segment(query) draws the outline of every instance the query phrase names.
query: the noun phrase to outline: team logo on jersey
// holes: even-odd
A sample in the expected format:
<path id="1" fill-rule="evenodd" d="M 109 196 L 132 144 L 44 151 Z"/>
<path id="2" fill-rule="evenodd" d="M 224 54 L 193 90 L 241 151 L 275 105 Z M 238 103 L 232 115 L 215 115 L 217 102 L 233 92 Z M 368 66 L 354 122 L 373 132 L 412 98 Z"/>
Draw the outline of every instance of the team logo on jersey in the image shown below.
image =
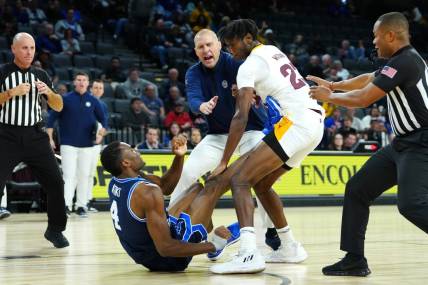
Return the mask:
<path id="1" fill-rule="evenodd" d="M 89 108 L 90 106 L 91 108 L 91 102 L 87 101 L 85 104 L 85 106 Z"/>
<path id="2" fill-rule="evenodd" d="M 276 54 L 272 56 L 273 59 L 278 60 L 285 57 L 285 55 L 281 53 L 280 54 Z"/>
<path id="3" fill-rule="evenodd" d="M 117 197 L 120 197 L 121 188 L 115 185 L 113 185 L 112 190 L 112 194 Z"/>
<path id="4" fill-rule="evenodd" d="M 222 86 L 225 90 L 228 86 L 228 82 L 225 80 L 223 80 L 222 82 Z"/>
<path id="5" fill-rule="evenodd" d="M 385 75 L 390 78 L 392 79 L 395 75 L 397 72 L 397 70 L 393 68 L 388 66 L 384 66 L 383 70 L 382 68 L 381 74 Z"/>

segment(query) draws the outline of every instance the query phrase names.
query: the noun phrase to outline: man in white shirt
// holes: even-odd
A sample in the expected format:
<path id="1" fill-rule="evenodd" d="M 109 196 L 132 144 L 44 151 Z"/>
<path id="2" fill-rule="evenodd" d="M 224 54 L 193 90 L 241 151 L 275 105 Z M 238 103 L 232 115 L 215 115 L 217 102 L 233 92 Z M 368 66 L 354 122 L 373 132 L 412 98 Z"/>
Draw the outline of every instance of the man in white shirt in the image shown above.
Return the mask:
<path id="1" fill-rule="evenodd" d="M 234 257 L 232 261 L 211 267 L 211 271 L 218 274 L 259 272 L 265 270 L 265 262 L 282 262 L 285 252 L 284 248 L 289 242 L 289 230 L 285 223 L 282 205 L 279 196 L 271 191 L 255 191 L 258 197 L 274 223 L 280 238 L 282 246 L 277 250 L 272 252 L 263 258 L 257 249 L 253 218 L 254 206 L 250 191 L 251 187 L 275 175 L 280 171 L 291 169 L 298 166 L 307 154 L 314 150 L 321 140 L 323 133 L 324 112 L 317 102 L 309 97 L 309 86 L 284 53 L 274 46 L 262 45 L 256 40 L 258 30 L 254 21 L 246 19 L 231 21 L 221 32 L 221 37 L 234 57 L 246 60 L 240 67 L 238 72 L 237 81 L 239 92 L 237 96 L 236 111 L 231 123 L 228 138 L 221 162 L 213 172 L 211 179 L 220 183 L 230 178 L 234 202 L 241 229 L 241 240 L 238 255 Z M 227 164 L 244 132 L 248 117 L 249 109 L 253 103 L 258 104 L 261 99 L 265 103 L 269 95 L 276 104 L 276 110 L 280 115 L 272 130 L 254 150 L 227 168 Z M 301 262 L 308 256 L 303 250 L 302 255 L 296 262 Z M 301 244 L 293 244 L 297 251 Z"/>

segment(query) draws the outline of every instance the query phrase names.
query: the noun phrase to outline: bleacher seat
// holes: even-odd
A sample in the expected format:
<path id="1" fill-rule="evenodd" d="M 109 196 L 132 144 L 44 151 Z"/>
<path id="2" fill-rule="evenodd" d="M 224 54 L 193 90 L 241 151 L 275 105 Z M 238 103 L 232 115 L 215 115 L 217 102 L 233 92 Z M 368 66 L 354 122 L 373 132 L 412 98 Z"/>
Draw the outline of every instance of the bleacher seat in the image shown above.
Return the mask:
<path id="1" fill-rule="evenodd" d="M 72 65 L 71 56 L 64 54 L 51 54 L 53 63 L 57 66 L 67 67 L 71 67 Z"/>
<path id="2" fill-rule="evenodd" d="M 115 99 L 110 97 L 106 97 L 104 96 L 100 98 L 102 99 L 101 100 L 107 105 L 109 113 L 113 113 L 114 111 L 114 105 L 113 107 Z"/>
<path id="3" fill-rule="evenodd" d="M 10 48 L 7 40 L 5 37 L 0 37 L 0 49 L 4 49 L 6 50 Z"/>
<path id="4" fill-rule="evenodd" d="M 138 67 L 138 59 L 137 59 L 133 57 L 120 57 L 121 65 L 124 69 L 128 69 L 134 67 Z"/>
<path id="5" fill-rule="evenodd" d="M 114 90 L 110 83 L 106 82 L 104 84 L 104 93 L 103 97 L 114 98 Z"/>
<path id="6" fill-rule="evenodd" d="M 92 57 L 87 55 L 75 55 L 74 58 L 74 66 L 80 68 L 85 68 L 89 67 L 90 68 L 94 67 L 94 63 Z"/>
<path id="7" fill-rule="evenodd" d="M 82 41 L 78 44 L 80 44 L 80 48 L 82 53 L 87 54 L 95 54 L 96 52 L 95 48 L 92 42 L 84 41 Z"/>
<path id="8" fill-rule="evenodd" d="M 114 104 L 114 111 L 117 113 L 125 113 L 129 111 L 130 105 L 130 100 L 128 99 L 115 99 Z"/>
<path id="9" fill-rule="evenodd" d="M 60 81 L 68 81 L 72 79 L 70 76 L 70 72 L 68 67 L 59 67 L 57 68 L 56 69 L 56 73 Z"/>
<path id="10" fill-rule="evenodd" d="M 94 58 L 95 62 L 95 67 L 99 68 L 99 69 L 103 70 L 109 66 L 111 61 L 111 55 L 105 55 L 103 56 L 97 56 Z"/>
<path id="11" fill-rule="evenodd" d="M 114 48 L 112 44 L 110 43 L 106 43 L 98 42 L 97 45 L 97 51 L 99 54 L 103 54 L 105 55 L 110 54 L 114 54 Z"/>
<path id="12" fill-rule="evenodd" d="M 125 99 L 127 98 L 126 93 L 122 86 L 122 85 L 119 84 L 116 88 L 115 91 L 114 97 L 118 99 Z"/>

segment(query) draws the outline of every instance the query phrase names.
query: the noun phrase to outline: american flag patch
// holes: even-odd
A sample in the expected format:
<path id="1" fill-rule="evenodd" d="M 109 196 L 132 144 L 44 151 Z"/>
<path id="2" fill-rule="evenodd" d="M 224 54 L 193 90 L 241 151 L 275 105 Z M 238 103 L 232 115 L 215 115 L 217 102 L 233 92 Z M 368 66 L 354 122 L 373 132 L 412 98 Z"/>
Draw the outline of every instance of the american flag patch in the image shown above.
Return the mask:
<path id="1" fill-rule="evenodd" d="M 397 70 L 391 67 L 387 66 L 386 66 L 382 69 L 381 74 L 383 74 L 387 76 L 392 79 L 395 75 L 397 72 Z"/>

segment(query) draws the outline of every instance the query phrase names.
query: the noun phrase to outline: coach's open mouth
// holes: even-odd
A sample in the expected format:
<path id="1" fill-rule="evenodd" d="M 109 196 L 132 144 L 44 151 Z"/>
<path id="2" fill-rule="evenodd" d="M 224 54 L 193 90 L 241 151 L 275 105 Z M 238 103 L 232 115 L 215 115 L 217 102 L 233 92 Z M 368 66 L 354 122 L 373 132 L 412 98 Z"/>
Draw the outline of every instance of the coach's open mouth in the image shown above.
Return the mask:
<path id="1" fill-rule="evenodd" d="M 214 58 L 211 54 L 210 56 L 205 56 L 204 59 L 206 61 L 208 61 Z"/>

